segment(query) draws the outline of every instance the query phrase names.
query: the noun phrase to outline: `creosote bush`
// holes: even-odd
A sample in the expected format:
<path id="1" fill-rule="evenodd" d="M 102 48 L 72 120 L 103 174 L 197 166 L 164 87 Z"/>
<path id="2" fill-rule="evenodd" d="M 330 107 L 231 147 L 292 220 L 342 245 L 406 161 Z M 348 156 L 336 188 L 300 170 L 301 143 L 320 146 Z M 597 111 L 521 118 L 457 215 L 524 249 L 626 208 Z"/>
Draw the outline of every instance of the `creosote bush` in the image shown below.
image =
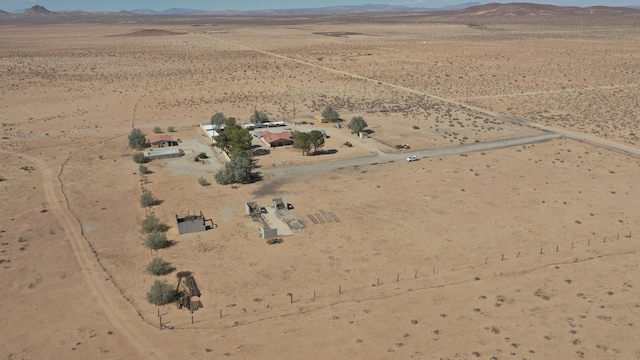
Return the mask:
<path id="1" fill-rule="evenodd" d="M 157 126 L 153 128 L 153 132 L 157 134 L 157 133 L 161 133 L 162 131 L 160 127 Z"/>
<path id="2" fill-rule="evenodd" d="M 198 183 L 202 186 L 208 186 L 209 184 L 209 183 L 206 178 L 202 177 L 201 176 L 198 180 Z"/>
<path id="3" fill-rule="evenodd" d="M 139 172 L 144 175 L 149 174 L 152 172 L 148 169 L 148 167 L 144 165 L 140 165 L 139 168 Z"/>

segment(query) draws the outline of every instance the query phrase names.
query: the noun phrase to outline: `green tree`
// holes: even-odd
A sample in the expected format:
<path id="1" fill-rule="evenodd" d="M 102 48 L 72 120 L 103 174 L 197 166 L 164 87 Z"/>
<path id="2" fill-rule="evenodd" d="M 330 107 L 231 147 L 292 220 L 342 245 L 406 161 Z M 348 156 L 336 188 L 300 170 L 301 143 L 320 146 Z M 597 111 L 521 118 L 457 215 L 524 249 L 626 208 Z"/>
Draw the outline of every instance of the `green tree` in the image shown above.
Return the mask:
<path id="1" fill-rule="evenodd" d="M 171 303 L 177 299 L 177 293 L 176 289 L 165 281 L 156 280 L 152 286 L 147 294 L 147 301 L 152 304 L 160 306 Z"/>
<path id="2" fill-rule="evenodd" d="M 216 138 L 216 143 L 213 145 L 231 155 L 249 152 L 251 148 L 252 136 L 250 132 L 236 123 L 224 128 L 226 129 Z"/>
<path id="3" fill-rule="evenodd" d="M 310 138 L 310 134 L 306 132 L 294 131 L 292 134 L 293 143 L 293 147 L 297 149 L 302 150 L 302 155 L 308 154 L 312 146 Z"/>
<path id="4" fill-rule="evenodd" d="M 168 241 L 165 233 L 160 231 L 154 230 L 148 234 L 145 240 L 145 245 L 151 249 L 156 250 L 168 247 L 171 243 Z"/>
<path id="5" fill-rule="evenodd" d="M 232 117 L 230 117 L 226 119 L 224 123 L 225 127 L 229 127 L 237 124 L 236 118 Z"/>
<path id="6" fill-rule="evenodd" d="M 156 205 L 159 203 L 157 199 L 154 198 L 151 192 L 152 191 L 144 191 L 140 199 L 140 203 L 142 207 L 147 207 Z"/>
<path id="7" fill-rule="evenodd" d="M 225 164 L 225 169 L 219 171 L 215 176 L 216 182 L 222 185 L 225 185 L 233 183 L 248 183 L 252 181 L 254 176 L 252 172 L 253 167 L 253 163 L 250 157 L 242 156 L 231 156 L 231 161 Z"/>
<path id="8" fill-rule="evenodd" d="M 128 134 L 129 147 L 140 150 L 141 149 L 145 147 L 146 147 L 146 139 L 144 135 L 141 131 L 140 129 L 133 129 L 129 135 Z"/>
<path id="9" fill-rule="evenodd" d="M 147 265 L 146 270 L 149 274 L 158 276 L 167 274 L 171 271 L 170 264 L 159 257 L 152 259 L 150 263 Z"/>
<path id="10" fill-rule="evenodd" d="M 143 152 L 137 152 L 132 155 L 132 157 L 133 161 L 139 164 L 141 164 L 146 163 L 150 161 L 150 158 L 146 156 L 145 155 Z"/>
<path id="11" fill-rule="evenodd" d="M 357 134 L 363 131 L 368 125 L 367 123 L 362 116 L 355 116 L 357 117 L 353 117 L 347 127 L 353 132 L 351 133 L 355 133 Z"/>
<path id="12" fill-rule="evenodd" d="M 223 124 L 224 125 L 227 119 L 222 112 L 217 112 L 211 117 L 210 124 L 212 125 L 216 127 L 216 128 L 220 128 Z"/>
<path id="13" fill-rule="evenodd" d="M 256 110 L 253 111 L 255 112 L 251 115 L 250 120 L 250 122 L 254 124 L 261 123 L 269 122 L 269 120 L 268 115 L 264 112 Z"/>
<path id="14" fill-rule="evenodd" d="M 309 141 L 310 143 L 313 147 L 314 151 L 314 153 L 318 151 L 318 149 L 319 149 L 324 146 L 325 142 L 325 140 L 324 136 L 321 131 L 316 130 L 312 130 L 309 134 Z"/>
<path id="15" fill-rule="evenodd" d="M 340 117 L 339 113 L 330 105 L 329 105 L 325 107 L 325 108 L 322 112 L 322 117 L 328 121 L 333 122 L 337 121 L 341 118 Z"/>
<path id="16" fill-rule="evenodd" d="M 160 232 L 164 232 L 168 231 L 169 227 L 167 224 L 161 222 L 155 215 L 151 214 L 145 218 L 142 222 L 142 231 L 148 234 L 155 231 Z"/>

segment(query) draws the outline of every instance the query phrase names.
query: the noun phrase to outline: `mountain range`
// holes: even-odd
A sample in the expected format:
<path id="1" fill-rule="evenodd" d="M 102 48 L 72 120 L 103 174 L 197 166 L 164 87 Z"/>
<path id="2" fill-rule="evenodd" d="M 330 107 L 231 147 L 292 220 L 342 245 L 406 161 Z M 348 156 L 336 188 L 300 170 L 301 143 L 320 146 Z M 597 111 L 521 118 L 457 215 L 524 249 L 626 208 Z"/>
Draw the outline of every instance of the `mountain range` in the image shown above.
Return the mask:
<path id="1" fill-rule="evenodd" d="M 446 13 L 463 16 L 522 16 L 543 15 L 547 16 L 560 15 L 581 15 L 626 13 L 640 11 L 640 6 L 634 7 L 608 7 L 602 6 L 580 7 L 561 7 L 557 6 L 526 3 L 515 3 L 501 4 L 497 3 L 483 4 L 479 2 L 469 2 L 440 8 L 413 7 L 394 5 L 336 6 L 315 8 L 248 11 L 208 11 L 183 8 L 175 8 L 159 11 L 148 9 L 137 9 L 129 11 L 109 12 L 88 12 L 80 10 L 53 12 L 41 6 L 37 5 L 18 13 L 12 13 L 0 10 L 0 19 L 41 18 L 58 17 L 63 18 L 78 17 L 85 18 L 93 16 L 106 16 L 110 15 L 131 16 L 153 16 L 157 15 L 168 16 L 215 15 L 222 15 L 226 16 L 235 14 L 270 15 L 315 14 L 376 14 L 413 13 L 417 12 L 426 13 Z"/>

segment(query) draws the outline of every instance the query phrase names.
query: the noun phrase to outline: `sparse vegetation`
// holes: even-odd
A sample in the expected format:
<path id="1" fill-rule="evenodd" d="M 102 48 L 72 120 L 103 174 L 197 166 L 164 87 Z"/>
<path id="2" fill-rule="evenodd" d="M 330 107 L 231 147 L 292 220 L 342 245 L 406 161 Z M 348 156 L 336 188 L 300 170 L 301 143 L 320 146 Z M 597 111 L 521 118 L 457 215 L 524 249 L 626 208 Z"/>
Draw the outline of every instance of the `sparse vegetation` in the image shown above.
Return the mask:
<path id="1" fill-rule="evenodd" d="M 162 133 L 162 131 L 160 127 L 156 126 L 153 128 L 153 132 L 157 134 Z"/>
<path id="2" fill-rule="evenodd" d="M 139 150 L 145 147 L 146 147 L 146 138 L 140 129 L 133 129 L 129 135 L 128 134 L 129 147 Z"/>
<path id="3" fill-rule="evenodd" d="M 152 173 L 151 172 L 147 166 L 141 164 L 139 167 L 139 172 L 144 175 Z"/>
<path id="4" fill-rule="evenodd" d="M 147 294 L 147 300 L 150 304 L 161 306 L 175 301 L 177 297 L 177 293 L 174 287 L 165 281 L 156 280 L 152 286 Z"/>
<path id="5" fill-rule="evenodd" d="M 253 113 L 250 117 L 250 122 L 255 124 L 269 122 L 269 120 L 268 115 L 264 112 L 256 110 L 255 109 Z"/>
<path id="6" fill-rule="evenodd" d="M 142 207 L 148 207 L 158 205 L 159 201 L 153 197 L 151 191 L 144 191 L 140 198 L 140 203 Z"/>
<path id="7" fill-rule="evenodd" d="M 158 276 L 167 274 L 171 271 L 170 264 L 159 257 L 152 259 L 150 263 L 147 265 L 146 270 L 149 274 Z"/>
<path id="8" fill-rule="evenodd" d="M 155 250 L 166 248 L 170 245 L 170 242 L 168 241 L 165 233 L 160 231 L 155 230 L 149 233 L 145 241 L 145 245 L 149 248 Z"/>
<path id="9" fill-rule="evenodd" d="M 202 177 L 201 177 L 198 179 L 198 183 L 202 186 L 207 186 L 211 184 L 208 182 L 206 178 Z"/>
<path id="10" fill-rule="evenodd" d="M 146 217 L 142 222 L 142 231 L 148 234 L 155 231 L 160 232 L 165 232 L 169 230 L 169 226 L 166 224 L 161 222 L 155 215 L 152 214 Z"/>
<path id="11" fill-rule="evenodd" d="M 172 132 L 172 133 L 176 131 L 174 126 L 169 126 L 167 129 L 168 132 Z"/>

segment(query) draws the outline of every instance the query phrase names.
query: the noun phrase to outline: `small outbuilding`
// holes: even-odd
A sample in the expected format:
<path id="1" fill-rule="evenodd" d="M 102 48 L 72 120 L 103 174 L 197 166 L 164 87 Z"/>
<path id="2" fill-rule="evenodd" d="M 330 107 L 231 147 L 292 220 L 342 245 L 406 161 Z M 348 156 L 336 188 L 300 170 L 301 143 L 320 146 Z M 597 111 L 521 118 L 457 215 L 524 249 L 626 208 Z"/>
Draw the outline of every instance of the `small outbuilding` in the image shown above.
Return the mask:
<path id="1" fill-rule="evenodd" d="M 179 234 L 198 232 L 205 231 L 209 229 L 213 228 L 214 224 L 212 219 L 205 219 L 204 215 L 200 211 L 199 215 L 194 214 L 192 215 L 188 214 L 187 216 L 179 217 L 176 213 L 176 220 Z"/>

